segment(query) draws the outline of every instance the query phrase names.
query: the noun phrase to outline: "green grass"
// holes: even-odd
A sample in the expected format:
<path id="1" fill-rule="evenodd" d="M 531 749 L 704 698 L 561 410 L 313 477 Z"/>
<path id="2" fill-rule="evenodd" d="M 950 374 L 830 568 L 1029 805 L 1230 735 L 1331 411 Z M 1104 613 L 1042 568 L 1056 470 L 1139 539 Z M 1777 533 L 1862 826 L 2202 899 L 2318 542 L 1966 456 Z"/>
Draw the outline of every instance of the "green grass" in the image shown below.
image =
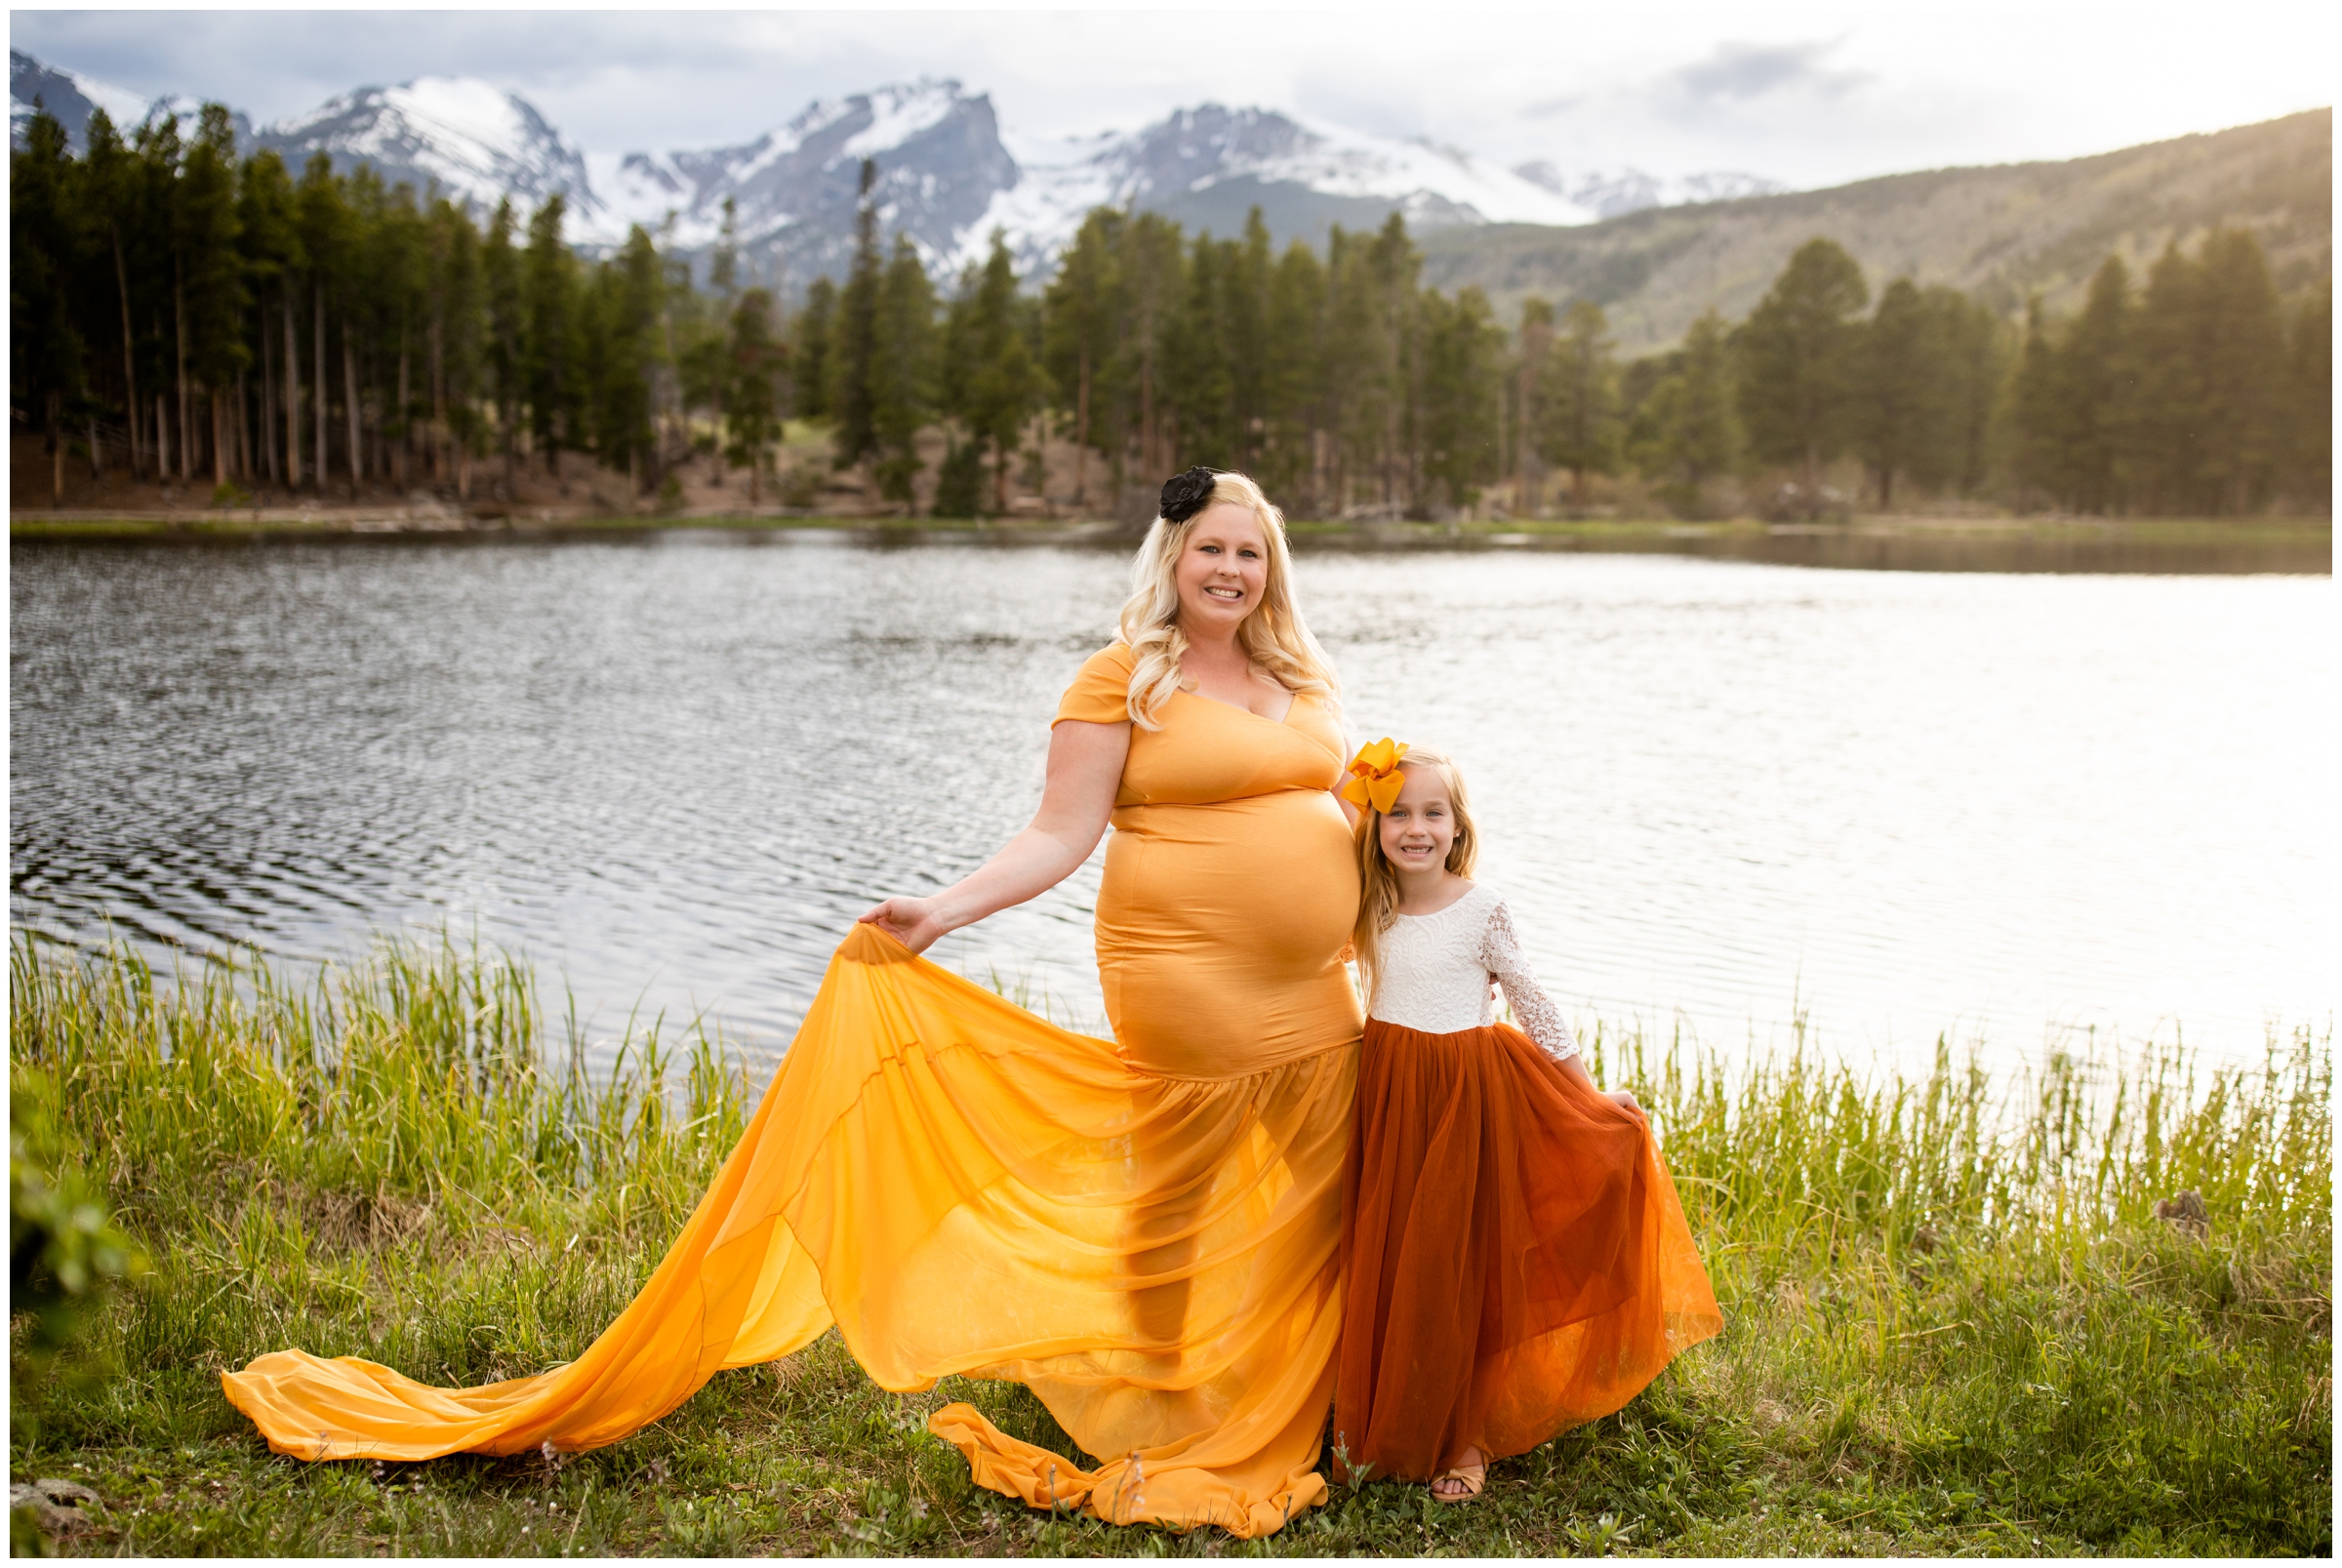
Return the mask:
<path id="1" fill-rule="evenodd" d="M 1191 1554 L 2030 1552 L 2331 1553 L 2330 1034 L 2279 1041 L 2255 1071 L 2200 1070 L 2169 1047 L 2116 1069 L 2061 1058 L 2024 1079 L 1995 1080 L 1942 1052 L 1924 1080 L 1856 1074 L 1808 1050 L 1728 1070 L 1678 1043 L 1596 1033 L 1597 1069 L 1650 1105 L 1726 1313 L 1722 1337 L 1688 1353 L 1625 1411 L 1496 1467 L 1481 1504 L 1439 1508 L 1420 1487 L 1368 1483 L 1263 1543 L 1050 1518 L 971 1487 L 958 1457 L 923 1433 L 928 1410 L 969 1397 L 1012 1432 L 1062 1445 L 1056 1426 L 1023 1388 L 956 1380 L 913 1397 L 875 1389 L 832 1337 L 782 1365 L 725 1373 L 674 1415 L 618 1446 L 579 1457 L 312 1466 L 275 1457 L 220 1396 L 217 1372 L 284 1346 L 382 1359 L 424 1380 L 461 1385 L 531 1372 L 572 1356 L 630 1299 L 742 1125 L 751 1090 L 737 1051 L 704 1029 L 630 1028 L 615 1072 L 588 1073 L 577 1029 L 545 1016 L 526 973 L 502 955 L 449 945 L 384 945 L 369 959 L 298 980 L 258 965 L 158 978 L 128 952 L 73 954 L 18 936 L 11 950 L 13 1082 L 50 1108 L 66 1159 L 105 1189 L 156 1268 L 96 1314 L 78 1363 L 103 1379 L 20 1384 L 11 1473 L 79 1479 L 105 1499 L 98 1529 L 58 1542 L 60 1550 L 178 1554 L 920 1552 Z M 2203 1194 L 2213 1230 L 2200 1243 L 2153 1220 L 2153 1201 L 2185 1186 Z"/>

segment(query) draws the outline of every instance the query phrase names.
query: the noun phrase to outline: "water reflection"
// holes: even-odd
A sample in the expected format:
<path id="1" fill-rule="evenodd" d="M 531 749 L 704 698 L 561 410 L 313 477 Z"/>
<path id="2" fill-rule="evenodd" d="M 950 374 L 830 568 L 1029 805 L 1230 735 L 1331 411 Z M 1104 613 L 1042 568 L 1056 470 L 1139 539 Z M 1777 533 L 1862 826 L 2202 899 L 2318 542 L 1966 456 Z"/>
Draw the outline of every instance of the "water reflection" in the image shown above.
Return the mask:
<path id="1" fill-rule="evenodd" d="M 202 549 L 44 545 L 12 550 L 12 917 L 77 941 L 103 930 L 199 948 L 245 941 L 303 958 L 346 951 L 384 924 L 471 924 L 564 971 L 603 1033 L 630 1011 L 709 1009 L 765 1046 L 785 1041 L 846 920 L 884 892 L 933 889 L 966 871 L 1023 823 L 1038 793 L 1047 716 L 1079 659 L 1106 639 L 1125 570 L 1116 551 L 872 546 L 829 534 L 759 534 Z M 1467 762 L 1490 840 L 1484 874 L 1508 890 L 1544 971 L 1584 1015 L 1687 1023 L 1711 1040 L 1774 1035 L 1800 1005 L 1838 1050 L 1924 1051 L 1942 1028 L 2031 1055 L 2058 1025 L 2185 1032 L 2223 1054 L 2253 1050 L 2266 1025 L 2330 1016 L 2332 834 L 2322 803 L 2330 583 L 2296 579 L 1819 572 L 1678 557 L 1496 549 L 1458 553 L 1312 550 L 1300 568 L 1309 610 L 1346 675 L 1353 733 L 1443 741 Z M 943 945 L 945 962 L 1029 980 L 1064 1017 L 1098 1024 L 1088 942 L 1096 862 L 1062 888 Z"/>

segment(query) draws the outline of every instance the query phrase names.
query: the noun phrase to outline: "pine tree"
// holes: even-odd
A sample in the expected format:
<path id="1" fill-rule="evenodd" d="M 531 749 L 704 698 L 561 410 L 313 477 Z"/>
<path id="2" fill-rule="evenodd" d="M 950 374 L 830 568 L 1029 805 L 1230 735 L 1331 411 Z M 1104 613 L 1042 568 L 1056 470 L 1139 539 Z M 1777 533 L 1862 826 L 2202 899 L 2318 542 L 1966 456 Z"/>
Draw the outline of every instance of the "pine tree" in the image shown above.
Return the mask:
<path id="1" fill-rule="evenodd" d="M 1172 417 L 1174 435 L 1167 464 L 1180 469 L 1195 462 L 1222 469 L 1237 467 L 1234 351 L 1230 340 L 1229 278 L 1234 246 L 1216 243 L 1208 232 L 1198 235 L 1190 250 L 1183 298 L 1165 335 L 1160 355 L 1166 378 L 1158 398 Z"/>
<path id="2" fill-rule="evenodd" d="M 2021 349 L 2009 395 L 2009 420 L 2013 429 L 2012 467 L 2019 486 L 2019 504 L 2026 507 L 2037 495 L 2057 503 L 2067 493 L 2070 470 L 2063 422 L 2065 408 L 2062 366 L 2050 334 L 2041 299 L 2038 294 L 2029 299 Z"/>
<path id="3" fill-rule="evenodd" d="M 726 455 L 733 463 L 749 468 L 750 505 L 761 504 L 761 482 L 770 448 L 781 432 L 779 388 L 785 356 L 772 297 L 765 289 L 750 289 L 742 295 L 733 311 L 725 405 L 730 440 Z"/>
<path id="4" fill-rule="evenodd" d="M 2202 316 L 2194 333 L 2205 420 L 2199 465 L 2189 488 L 2211 514 L 2241 514 L 2258 509 L 2268 501 L 2283 452 L 2281 410 L 2276 398 L 2286 378 L 2287 360 L 2281 310 L 2274 282 L 2259 241 L 2246 229 L 2218 229 L 2206 237 L 2200 252 Z"/>
<path id="5" fill-rule="evenodd" d="M 2294 503 L 2315 512 L 2330 513 L 2332 494 L 2332 288 L 2330 276 L 2313 289 L 2298 306 L 2291 326 L 2285 400 L 2289 412 L 2284 491 Z"/>
<path id="6" fill-rule="evenodd" d="M 1127 406 L 1122 422 L 1127 429 L 1141 473 L 1154 483 L 1171 472 L 1169 445 L 1164 439 L 1164 346 L 1185 291 L 1185 251 L 1180 226 L 1154 213 L 1138 213 L 1125 224 L 1117 273 L 1123 285 L 1124 325 L 1113 370 L 1116 382 L 1126 388 Z"/>
<path id="7" fill-rule="evenodd" d="M 2093 276 L 2084 308 L 2058 348 L 2055 407 L 2043 412 L 2049 436 L 2061 449 L 2055 469 L 2063 479 L 2063 503 L 2076 512 L 2100 515 L 2120 507 L 2135 392 L 2132 307 L 2127 271 L 2119 257 L 2110 257 Z"/>
<path id="8" fill-rule="evenodd" d="M 1418 289 L 1421 263 L 1400 215 L 1394 211 L 1360 252 L 1369 372 L 1360 403 L 1362 422 L 1356 431 L 1379 478 L 1382 503 L 1418 516 L 1422 511 L 1419 436 L 1423 366 L 1419 350 Z"/>
<path id="9" fill-rule="evenodd" d="M 312 460 L 308 472 L 312 488 L 322 496 L 331 470 L 330 411 L 333 401 L 332 383 L 327 375 L 328 353 L 327 316 L 329 296 L 334 292 L 348 246 L 348 213 L 329 159 L 322 151 L 309 158 L 296 193 L 295 228 L 303 272 L 296 284 L 308 308 L 295 312 L 308 317 L 308 352 L 302 372 L 307 376 L 310 399 L 309 447 Z"/>
<path id="10" fill-rule="evenodd" d="M 508 198 L 495 208 L 482 252 L 482 282 L 486 305 L 485 357 L 488 378 L 497 414 L 499 443 L 504 460 L 505 482 L 508 488 L 516 480 L 520 412 L 526 396 L 525 318 L 520 253 L 514 244 L 518 219 Z"/>
<path id="11" fill-rule="evenodd" d="M 26 148 L 11 155 L 11 235 L 12 397 L 43 423 L 51 462 L 53 504 L 62 505 L 67 404 L 83 390 L 85 341 L 72 312 L 71 280 L 75 255 L 70 226 L 78 171 L 67 154 L 65 131 L 45 109 L 37 109 L 25 131 Z"/>
<path id="12" fill-rule="evenodd" d="M 1571 470 L 1572 505 L 1582 509 L 1587 503 L 1587 474 L 1616 472 L 1622 434 L 1615 358 L 1604 313 L 1588 301 L 1573 301 L 1562 320 L 1529 413 L 1539 454 L 1547 463 Z"/>
<path id="13" fill-rule="evenodd" d="M 521 378 L 529 409 L 532 437 L 545 458 L 548 475 L 558 476 L 560 450 L 584 446 L 581 414 L 585 391 L 579 359 L 576 260 L 561 238 L 566 200 L 555 192 L 531 216 L 520 279 L 523 322 Z"/>
<path id="14" fill-rule="evenodd" d="M 993 514 L 1007 511 L 1006 492 L 1010 455 L 1019 442 L 1026 419 L 1039 406 L 1045 380 L 1028 340 L 1028 312 L 1021 307 L 1013 262 L 1002 230 L 993 231 L 989 255 L 967 300 L 962 325 L 965 380 L 958 412 L 975 438 L 991 443 L 993 460 Z"/>
<path id="15" fill-rule="evenodd" d="M 828 396 L 832 342 L 835 335 L 837 293 L 834 284 L 825 277 L 815 279 L 808 287 L 806 302 L 797 319 L 793 363 L 793 414 L 800 419 L 811 421 L 828 419 L 832 411 Z"/>
<path id="16" fill-rule="evenodd" d="M 1941 349 L 1938 412 L 1942 424 L 1937 436 L 1924 447 L 1912 474 L 1923 486 L 1955 489 L 1962 498 L 1972 495 L 1985 481 L 1993 462 L 1994 416 L 2006 376 L 2005 325 L 1990 310 L 1949 286 L 1932 286 L 1922 293 L 1922 304 L 1934 319 L 1933 335 Z"/>
<path id="17" fill-rule="evenodd" d="M 189 372 L 209 405 L 208 443 L 216 486 L 227 484 L 230 431 L 226 422 L 228 389 L 248 360 L 240 332 L 247 303 L 237 247 L 236 173 L 231 120 L 225 106 L 209 102 L 200 111 L 197 134 L 183 160 L 180 181 L 176 230 L 180 263 L 181 304 Z"/>
<path id="18" fill-rule="evenodd" d="M 85 250 L 102 293 L 111 286 L 107 324 L 114 329 L 114 357 L 122 371 L 121 402 L 134 479 L 145 477 L 146 456 L 138 362 L 139 339 L 135 324 L 130 264 L 140 224 L 138 166 L 117 133 L 111 119 L 101 107 L 94 109 L 85 129 L 82 187 L 94 256 Z"/>
<path id="19" fill-rule="evenodd" d="M 1271 237 L 1260 206 L 1250 207 L 1241 240 L 1226 248 L 1222 286 L 1224 334 L 1231 350 L 1231 393 L 1234 466 L 1248 472 L 1258 471 L 1262 444 L 1269 431 L 1273 380 L 1263 351 L 1272 307 L 1274 263 Z"/>
<path id="20" fill-rule="evenodd" d="M 664 353 L 660 328 L 663 281 L 661 263 L 649 235 L 639 224 L 632 226 L 619 256 L 595 272 L 593 327 L 587 339 L 592 359 L 594 448 L 604 465 L 626 470 L 637 494 L 656 485 L 653 382 Z"/>
<path id="21" fill-rule="evenodd" d="M 1421 330 L 1421 373 L 1419 384 L 1420 464 L 1424 482 L 1442 489 L 1447 504 L 1460 510 L 1475 504 L 1482 485 L 1498 476 L 1503 461 L 1498 431 L 1504 336 L 1481 290 L 1469 286 L 1450 301 L 1434 289 L 1424 296 L 1418 307 Z"/>
<path id="22" fill-rule="evenodd" d="M 1531 296 L 1523 301 L 1510 401 L 1517 508 L 1523 516 L 1537 516 L 1543 504 L 1539 489 L 1545 463 L 1539 454 L 1541 416 L 1548 403 L 1555 320 L 1552 303 L 1541 297 Z"/>
<path id="23" fill-rule="evenodd" d="M 1267 445 L 1255 475 L 1271 492 L 1300 505 L 1305 516 L 1324 509 L 1323 409 L 1321 395 L 1326 272 L 1312 249 L 1296 239 L 1277 261 L 1272 282 L 1266 333 L 1259 357 L 1264 365 Z"/>
<path id="24" fill-rule="evenodd" d="M 1820 465 L 1842 450 L 1848 435 L 1849 398 L 1855 372 L 1859 330 L 1853 319 L 1869 301 L 1859 264 L 1835 241 L 1817 237 L 1802 245 L 1734 338 L 1741 361 L 1739 410 L 1753 453 L 1763 462 L 1800 464 L 1805 504 L 1812 515 L 1819 513 Z"/>
<path id="25" fill-rule="evenodd" d="M 916 479 L 922 465 L 916 452 L 916 436 L 934 409 L 936 295 L 917 251 L 908 236 L 898 235 L 894 254 L 879 283 L 872 372 L 872 424 L 879 460 L 874 469 L 881 496 L 902 505 L 909 516 L 914 501 Z"/>
<path id="26" fill-rule="evenodd" d="M 1725 326 L 1713 307 L 1694 322 L 1686 335 L 1678 366 L 1654 385 L 1641 412 L 1647 438 L 1637 458 L 1645 472 L 1660 482 L 1663 496 L 1683 515 L 1697 515 L 1703 507 L 1705 486 L 1738 468 L 1743 447 Z"/>
<path id="27" fill-rule="evenodd" d="M 1071 416 L 1076 454 L 1075 505 L 1087 504 L 1087 461 L 1091 451 L 1119 452 L 1120 431 L 1110 439 L 1101 433 L 1114 426 L 1094 420 L 1099 379 L 1113 346 L 1113 328 L 1123 305 L 1117 262 L 1124 216 L 1109 207 L 1091 211 L 1061 257 L 1058 272 L 1045 295 L 1044 359 L 1056 390 L 1058 406 Z"/>
<path id="28" fill-rule="evenodd" d="M 282 390 L 287 368 L 299 350 L 286 351 L 286 338 L 271 330 L 278 321 L 289 319 L 289 290 L 300 260 L 295 212 L 296 197 L 292 179 L 274 150 L 265 150 L 245 161 L 241 174 L 238 207 L 242 268 L 256 307 L 255 355 L 262 369 L 262 402 L 260 444 L 263 472 L 270 483 L 283 483 L 297 473 L 284 460 L 297 457 L 293 444 L 298 438 L 297 413 L 290 415 Z M 282 456 L 277 442 L 280 432 L 291 438 Z"/>
<path id="29" fill-rule="evenodd" d="M 1896 477 L 1937 462 L 1934 453 L 1950 436 L 1946 378 L 1949 346 L 1940 335 L 1943 323 L 1909 277 L 1894 279 L 1880 295 L 1875 314 L 1858 338 L 1854 369 L 1851 429 L 1856 450 L 1873 474 L 1879 509 L 1892 509 Z"/>
<path id="30" fill-rule="evenodd" d="M 479 236 L 465 212 L 442 197 L 431 211 L 432 246 L 430 345 L 430 378 L 434 426 L 434 478 L 454 480 L 460 500 L 469 498 L 470 459 L 481 449 L 482 425 L 477 407 L 485 389 L 482 377 L 487 322 L 487 302 Z M 444 468 L 452 456 L 453 476 Z"/>
<path id="31" fill-rule="evenodd" d="M 880 268 L 876 211 L 872 193 L 876 176 L 875 161 L 865 158 L 861 168 L 856 245 L 848 280 L 839 296 L 835 348 L 828 367 L 831 380 L 828 400 L 836 424 L 832 440 L 833 462 L 837 468 L 851 467 L 878 452 L 873 384 Z"/>

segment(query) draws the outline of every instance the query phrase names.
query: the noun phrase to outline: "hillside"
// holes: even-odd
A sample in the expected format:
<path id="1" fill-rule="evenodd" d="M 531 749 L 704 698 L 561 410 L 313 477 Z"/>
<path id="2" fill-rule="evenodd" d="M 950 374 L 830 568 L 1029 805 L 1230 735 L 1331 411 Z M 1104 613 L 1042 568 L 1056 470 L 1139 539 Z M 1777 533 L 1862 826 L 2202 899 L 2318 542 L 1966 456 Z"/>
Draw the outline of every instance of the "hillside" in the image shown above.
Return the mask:
<path id="1" fill-rule="evenodd" d="M 1882 178 L 1830 189 L 1651 209 L 1573 229 L 1510 223 L 1437 229 L 1419 235 L 1427 283 L 1447 290 L 1477 284 L 1510 325 L 1531 293 L 1557 302 L 1583 297 L 1604 307 L 1623 352 L 1639 353 L 1670 344 L 1709 305 L 1736 318 L 1756 303 L 1797 245 L 1819 233 L 1839 241 L 1860 261 L 1875 286 L 1908 271 L 1920 283 L 1949 283 L 2012 315 L 2038 291 L 2053 310 L 2075 307 L 2090 272 L 2112 252 L 2143 266 L 2168 243 L 2221 223 L 2249 225 L 2266 246 L 2281 291 L 2290 293 L 2331 274 L 2332 112 L 2320 109 L 2258 124 L 2068 161 L 1939 170 Z"/>

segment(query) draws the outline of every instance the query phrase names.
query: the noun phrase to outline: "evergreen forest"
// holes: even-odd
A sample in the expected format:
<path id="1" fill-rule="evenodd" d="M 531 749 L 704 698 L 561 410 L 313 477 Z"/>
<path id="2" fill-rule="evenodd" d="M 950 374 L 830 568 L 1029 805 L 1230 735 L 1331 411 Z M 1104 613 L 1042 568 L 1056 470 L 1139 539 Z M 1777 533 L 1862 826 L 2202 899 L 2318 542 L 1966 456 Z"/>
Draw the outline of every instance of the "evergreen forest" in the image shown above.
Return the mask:
<path id="1" fill-rule="evenodd" d="M 2169 247 L 2142 273 L 2109 256 L 2078 315 L 2006 320 L 1958 291 L 1896 278 L 1874 293 L 1857 260 L 1828 237 L 1804 243 L 1745 320 L 1703 316 L 1673 350 L 1622 362 L 1595 302 L 1528 300 L 1517 322 L 1498 321 L 1478 289 L 1430 290 L 1403 221 L 1276 250 L 1257 211 L 1238 236 L 1191 235 L 1157 214 L 1093 210 L 1045 280 L 1020 277 L 1004 240 L 940 291 L 910 241 L 883 236 L 867 165 L 853 267 L 792 295 L 744 284 L 730 234 L 696 269 L 641 228 L 596 259 L 565 241 L 563 201 L 482 212 L 314 157 L 297 177 L 272 151 L 239 158 L 227 110 L 207 105 L 187 137 L 166 116 L 125 138 L 100 111 L 77 157 L 54 118 L 36 114 L 12 159 L 11 436 L 43 442 L 56 496 L 69 462 L 211 494 L 215 500 L 427 489 L 470 501 L 581 454 L 652 502 L 695 457 L 747 471 L 753 504 L 781 498 L 777 455 L 790 421 L 826 433 L 830 463 L 860 473 L 894 510 L 999 516 L 1042 486 L 1044 443 L 1071 445 L 1070 505 L 1100 515 L 1192 462 L 1252 472 L 1296 518 L 1582 514 L 1604 483 L 1633 478 L 1651 503 L 1679 515 L 1818 516 L 1960 503 L 2093 516 L 2213 516 L 2331 509 L 2331 281 L 2284 299 L 2248 229 L 2216 229 Z"/>

